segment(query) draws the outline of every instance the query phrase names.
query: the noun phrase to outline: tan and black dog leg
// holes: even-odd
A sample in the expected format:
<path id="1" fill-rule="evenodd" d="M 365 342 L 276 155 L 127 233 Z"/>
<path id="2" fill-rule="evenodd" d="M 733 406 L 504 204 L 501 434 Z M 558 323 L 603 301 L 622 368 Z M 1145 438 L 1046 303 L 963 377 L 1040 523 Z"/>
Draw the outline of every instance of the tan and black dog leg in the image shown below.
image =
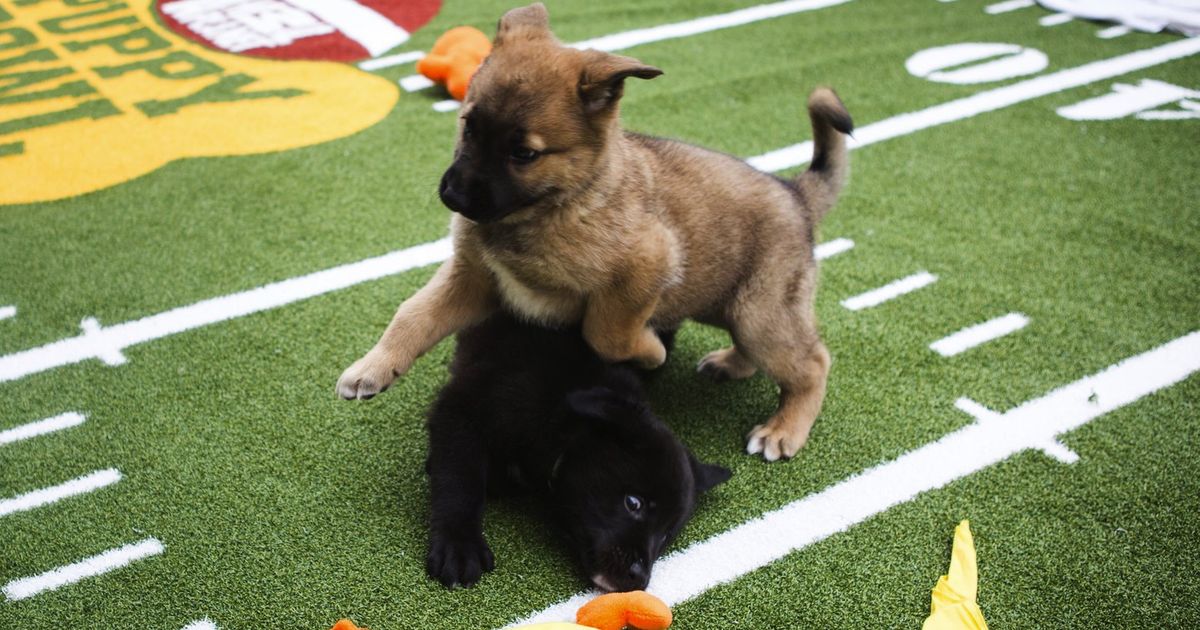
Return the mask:
<path id="1" fill-rule="evenodd" d="M 761 453 L 768 461 L 793 457 L 805 443 L 822 406 L 831 359 L 815 328 L 815 317 L 810 304 L 797 304 L 769 311 L 761 309 L 747 309 L 734 319 L 732 332 L 741 352 L 779 385 L 782 395 L 777 410 L 768 421 L 753 428 L 748 435 L 747 451 L 752 454 Z"/>
<path id="2" fill-rule="evenodd" d="M 624 290 L 616 290 L 595 294 L 589 299 L 583 323 L 583 335 L 592 348 L 605 360 L 611 362 L 631 361 L 641 368 L 652 369 L 661 366 L 666 360 L 666 350 L 659 338 L 647 324 L 658 302 L 657 297 L 648 304 L 638 305 L 631 300 L 628 292 Z"/>
<path id="3" fill-rule="evenodd" d="M 697 364 L 697 372 L 706 375 L 718 382 L 744 379 L 754 375 L 758 369 L 735 345 L 709 353 Z"/>
<path id="4" fill-rule="evenodd" d="M 401 305 L 377 344 L 365 355 L 345 370 L 337 384 L 337 393 L 344 399 L 368 399 L 387 389 L 396 378 L 408 371 L 415 360 L 447 336 L 481 321 L 496 309 L 495 291 L 490 277 L 482 267 L 455 256 L 444 263 L 426 285 Z"/>

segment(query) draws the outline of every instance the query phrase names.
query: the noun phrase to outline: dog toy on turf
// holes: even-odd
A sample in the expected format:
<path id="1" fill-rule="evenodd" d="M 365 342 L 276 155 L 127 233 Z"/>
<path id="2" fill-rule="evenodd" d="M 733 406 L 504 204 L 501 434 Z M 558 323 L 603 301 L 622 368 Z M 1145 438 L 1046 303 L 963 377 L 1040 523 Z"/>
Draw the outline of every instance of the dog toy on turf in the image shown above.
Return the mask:
<path id="1" fill-rule="evenodd" d="M 980 608 L 976 601 L 977 591 L 977 576 L 976 555 L 968 520 L 963 520 L 956 528 L 948 574 L 941 576 L 932 592 L 931 603 L 931 613 L 924 623 L 922 630 L 987 630 L 987 626 Z"/>
<path id="2" fill-rule="evenodd" d="M 669 608 L 658 598 L 643 591 L 631 591 L 633 592 L 609 593 L 598 597 L 581 607 L 577 613 L 577 623 L 602 630 L 620 630 L 629 627 L 639 630 L 664 630 L 669 627 L 672 621 L 672 614 Z"/>
<path id="3" fill-rule="evenodd" d="M 577 623 L 558 622 L 542 623 L 520 627 L 519 630 L 622 630 L 628 628 L 636 630 L 665 630 L 672 624 L 672 613 L 665 603 L 656 597 L 643 591 L 612 593 L 599 596 L 580 608 L 576 616 Z M 341 619 L 330 630 L 367 630 L 357 626 L 349 619 Z"/>
<path id="4" fill-rule="evenodd" d="M 586 604 L 577 611 L 576 623 L 554 622 L 522 626 L 517 630 L 621 630 L 628 628 L 639 630 L 665 630 L 672 624 L 672 613 L 665 603 L 656 597 L 643 591 L 602 594 Z"/>
<path id="5" fill-rule="evenodd" d="M 471 78 L 491 51 L 491 42 L 483 32 L 473 27 L 461 26 L 448 30 L 437 39 L 429 53 L 417 63 L 416 70 L 432 81 L 444 84 L 451 96 L 460 101 L 464 99 Z"/>

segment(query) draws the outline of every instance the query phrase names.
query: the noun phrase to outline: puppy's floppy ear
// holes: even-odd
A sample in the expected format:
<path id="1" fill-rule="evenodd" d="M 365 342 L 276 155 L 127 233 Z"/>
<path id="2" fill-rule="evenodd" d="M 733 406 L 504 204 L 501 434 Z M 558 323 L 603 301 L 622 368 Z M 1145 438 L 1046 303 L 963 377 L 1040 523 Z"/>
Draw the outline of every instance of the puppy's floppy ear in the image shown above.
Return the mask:
<path id="1" fill-rule="evenodd" d="M 699 495 L 726 481 L 731 478 L 732 472 L 726 468 L 715 465 L 703 463 L 698 460 L 689 452 L 689 458 L 691 465 L 695 482 L 695 493 Z"/>
<path id="2" fill-rule="evenodd" d="M 651 79 L 663 74 L 662 70 L 629 57 L 587 49 L 584 53 L 584 63 L 580 79 L 578 90 L 586 111 L 591 115 L 610 109 L 620 98 L 623 92 L 624 80 L 629 77 Z"/>
<path id="3" fill-rule="evenodd" d="M 513 37 L 519 31 L 525 31 L 529 33 L 549 33 L 549 18 L 547 8 L 539 2 L 530 5 L 509 10 L 500 20 L 498 24 L 494 45 L 499 47 L 505 39 Z"/>

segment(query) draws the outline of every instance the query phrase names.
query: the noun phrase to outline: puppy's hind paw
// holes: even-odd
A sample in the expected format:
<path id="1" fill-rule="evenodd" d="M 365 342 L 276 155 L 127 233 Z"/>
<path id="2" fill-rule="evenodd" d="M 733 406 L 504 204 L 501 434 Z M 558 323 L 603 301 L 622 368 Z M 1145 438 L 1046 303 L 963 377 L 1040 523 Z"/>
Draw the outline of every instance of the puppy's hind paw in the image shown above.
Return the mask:
<path id="1" fill-rule="evenodd" d="M 722 382 L 747 378 L 755 374 L 756 368 L 752 363 L 740 354 L 736 348 L 731 347 L 712 352 L 705 356 L 697 365 L 697 372 L 710 378 L 716 382 Z"/>
<path id="2" fill-rule="evenodd" d="M 447 588 L 451 588 L 457 584 L 464 587 L 474 586 L 480 579 L 483 573 L 491 571 L 494 567 L 494 556 L 481 533 L 460 536 L 435 533 L 431 539 L 426 565 L 427 574 Z"/>

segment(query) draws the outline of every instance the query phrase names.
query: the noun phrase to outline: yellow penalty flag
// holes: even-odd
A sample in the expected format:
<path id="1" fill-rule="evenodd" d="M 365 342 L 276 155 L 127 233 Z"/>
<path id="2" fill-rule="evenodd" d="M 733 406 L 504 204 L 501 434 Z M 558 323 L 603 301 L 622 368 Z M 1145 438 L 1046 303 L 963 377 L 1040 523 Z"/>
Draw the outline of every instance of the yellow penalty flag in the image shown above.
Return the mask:
<path id="1" fill-rule="evenodd" d="M 948 575 L 940 577 L 932 592 L 931 603 L 931 613 L 923 625 L 923 630 L 987 630 L 987 625 L 977 601 L 977 577 L 976 554 L 968 520 L 964 520 L 956 527 Z"/>

